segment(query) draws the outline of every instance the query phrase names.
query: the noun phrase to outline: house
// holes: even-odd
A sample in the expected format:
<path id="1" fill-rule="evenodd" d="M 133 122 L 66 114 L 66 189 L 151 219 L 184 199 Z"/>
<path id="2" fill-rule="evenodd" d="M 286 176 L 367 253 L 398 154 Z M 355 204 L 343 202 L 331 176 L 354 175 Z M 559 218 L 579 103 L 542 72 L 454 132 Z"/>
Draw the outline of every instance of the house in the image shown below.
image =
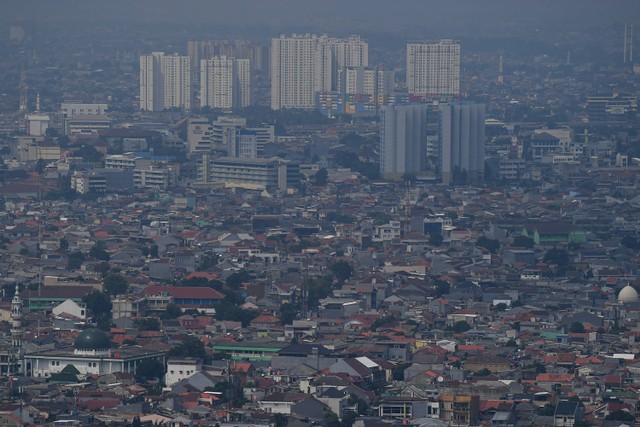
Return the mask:
<path id="1" fill-rule="evenodd" d="M 554 415 L 554 427 L 573 427 L 577 423 L 581 421 L 583 416 L 583 410 L 578 401 L 561 401 L 556 404 Z"/>
<path id="2" fill-rule="evenodd" d="M 441 414 L 440 418 L 447 423 L 454 425 L 475 425 L 479 416 L 479 396 L 472 394 L 450 394 L 446 393 L 441 396 Z"/>
<path id="3" fill-rule="evenodd" d="M 587 239 L 587 233 L 583 230 L 579 229 L 571 223 L 557 222 L 544 222 L 530 223 L 525 225 L 522 231 L 522 235 L 530 238 L 537 244 L 577 243 L 586 243 Z"/>
<path id="4" fill-rule="evenodd" d="M 210 311 L 214 312 L 213 308 L 216 303 L 224 298 L 224 294 L 212 288 L 206 287 L 197 287 L 183 286 L 179 287 L 169 286 L 149 286 L 144 290 L 144 294 L 148 296 L 154 296 L 158 295 L 172 297 L 175 304 L 183 309 L 190 309 L 194 308 L 198 310 Z"/>
<path id="5" fill-rule="evenodd" d="M 268 413 L 290 415 L 292 412 L 292 407 L 296 404 L 311 397 L 310 395 L 302 393 L 282 392 L 276 392 L 263 398 L 262 400 L 258 402 L 259 408 Z"/>
<path id="6" fill-rule="evenodd" d="M 86 304 L 81 302 L 79 303 L 70 299 L 68 299 L 63 302 L 52 309 L 52 314 L 56 316 L 64 316 L 83 321 L 87 319 L 87 311 Z"/>
<path id="7" fill-rule="evenodd" d="M 194 374 L 202 370 L 202 360 L 198 358 L 190 358 L 186 357 L 184 358 L 172 358 L 168 359 L 165 377 L 165 384 L 169 387 L 182 380 L 188 378 Z"/>
<path id="8" fill-rule="evenodd" d="M 439 418 L 440 414 L 440 404 L 438 400 L 418 397 L 389 397 L 381 400 L 378 409 L 378 416 L 382 418 L 401 419 L 430 418 Z"/>

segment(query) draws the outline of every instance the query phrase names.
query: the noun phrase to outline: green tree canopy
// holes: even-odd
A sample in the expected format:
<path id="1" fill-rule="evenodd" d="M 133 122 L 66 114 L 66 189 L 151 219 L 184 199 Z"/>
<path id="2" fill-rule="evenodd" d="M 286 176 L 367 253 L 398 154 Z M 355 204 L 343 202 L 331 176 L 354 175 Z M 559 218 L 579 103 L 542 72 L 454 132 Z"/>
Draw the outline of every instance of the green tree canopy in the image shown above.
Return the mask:
<path id="1" fill-rule="evenodd" d="M 334 263 L 330 266 L 330 272 L 338 278 L 340 282 L 344 282 L 350 278 L 352 273 L 352 268 L 348 262 L 341 260 Z"/>
<path id="2" fill-rule="evenodd" d="M 113 296 L 126 293 L 128 290 L 128 284 L 124 276 L 117 273 L 110 273 L 105 277 L 103 282 L 106 292 Z"/>
<path id="3" fill-rule="evenodd" d="M 612 412 L 605 417 L 606 420 L 625 421 L 629 421 L 631 422 L 635 421 L 635 417 L 630 413 L 628 411 L 622 410 L 617 410 Z"/>
<path id="4" fill-rule="evenodd" d="M 481 236 L 476 242 L 476 246 L 481 247 L 482 247 L 488 250 L 492 253 L 496 253 L 500 247 L 500 245 L 499 241 L 494 239 L 490 239 L 484 236 Z"/>
<path id="5" fill-rule="evenodd" d="M 326 186 L 328 182 L 328 172 L 326 168 L 320 168 L 316 173 L 314 176 L 314 184 L 320 186 Z"/>
<path id="6" fill-rule="evenodd" d="M 167 358 L 176 357 L 195 357 L 200 359 L 205 360 L 207 356 L 203 342 L 198 338 L 194 336 L 190 336 L 185 338 L 182 342 L 167 352 Z"/>
<path id="7" fill-rule="evenodd" d="M 569 262 L 569 255 L 567 251 L 563 249 L 555 248 L 550 248 L 546 253 L 543 259 L 545 263 L 554 264 L 558 265 L 559 268 L 566 268 Z"/>
<path id="8" fill-rule="evenodd" d="M 463 321 L 458 321 L 454 323 L 451 329 L 454 333 L 463 333 L 471 329 L 471 327 L 467 322 L 462 320 Z"/>
<path id="9" fill-rule="evenodd" d="M 573 322 L 570 327 L 570 332 L 573 333 L 585 333 L 585 329 L 584 325 L 580 322 Z"/>
<path id="10" fill-rule="evenodd" d="M 138 381 L 161 380 L 165 373 L 165 367 L 163 363 L 156 359 L 143 359 L 137 366 L 135 375 Z"/>
<path id="11" fill-rule="evenodd" d="M 534 243 L 533 239 L 530 238 L 522 235 L 517 235 L 513 240 L 512 246 L 516 247 L 529 248 L 533 248 L 535 243 Z"/>
<path id="12" fill-rule="evenodd" d="M 108 294 L 100 291 L 94 290 L 92 293 L 88 294 L 83 297 L 83 301 L 87 306 L 87 307 L 94 315 L 98 315 L 104 313 L 109 313 L 112 308 L 111 300 Z"/>
<path id="13" fill-rule="evenodd" d="M 71 270 L 76 270 L 80 268 L 85 259 L 84 253 L 77 251 L 68 255 L 68 269 Z"/>
<path id="14" fill-rule="evenodd" d="M 110 260 L 110 256 L 108 252 L 104 249 L 103 245 L 99 243 L 97 243 L 90 248 L 89 255 L 92 257 L 102 261 L 108 261 Z"/>
<path id="15" fill-rule="evenodd" d="M 161 313 L 160 318 L 164 320 L 171 319 L 175 319 L 183 314 L 182 310 L 179 306 L 174 303 L 168 303 L 165 312 Z"/>

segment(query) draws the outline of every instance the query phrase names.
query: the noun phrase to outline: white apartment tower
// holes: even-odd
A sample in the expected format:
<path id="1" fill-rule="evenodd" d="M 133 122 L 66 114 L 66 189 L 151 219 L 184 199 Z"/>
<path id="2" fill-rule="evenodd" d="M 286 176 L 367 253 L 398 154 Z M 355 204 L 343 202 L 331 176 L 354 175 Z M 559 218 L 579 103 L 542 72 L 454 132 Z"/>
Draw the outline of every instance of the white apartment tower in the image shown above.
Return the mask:
<path id="1" fill-rule="evenodd" d="M 414 95 L 456 95 L 460 93 L 460 46 L 459 42 L 447 39 L 435 42 L 413 42 L 407 44 L 407 63 L 406 67 L 407 73 L 406 77 L 408 92 Z"/>
<path id="2" fill-rule="evenodd" d="M 315 108 L 315 93 L 320 92 L 335 90 L 338 85 L 338 70 L 344 67 L 364 67 L 368 65 L 368 44 L 358 36 L 352 36 L 346 39 L 339 39 L 309 34 L 294 34 L 289 37 L 283 35 L 272 39 L 271 52 L 271 107 L 276 110 L 284 108 L 311 109 Z"/>
<path id="3" fill-rule="evenodd" d="M 166 55 L 162 52 L 154 52 L 150 55 L 144 55 L 140 57 L 140 109 L 148 111 L 159 111 L 170 108 L 181 108 L 189 111 L 191 105 L 191 85 L 190 64 L 188 56 Z"/>
<path id="4" fill-rule="evenodd" d="M 200 90 L 200 107 L 207 107 L 223 109 L 243 108 L 250 105 L 251 101 L 251 76 L 250 61 L 247 59 L 241 59 L 229 58 L 225 56 L 220 56 L 210 59 L 201 61 Z"/>

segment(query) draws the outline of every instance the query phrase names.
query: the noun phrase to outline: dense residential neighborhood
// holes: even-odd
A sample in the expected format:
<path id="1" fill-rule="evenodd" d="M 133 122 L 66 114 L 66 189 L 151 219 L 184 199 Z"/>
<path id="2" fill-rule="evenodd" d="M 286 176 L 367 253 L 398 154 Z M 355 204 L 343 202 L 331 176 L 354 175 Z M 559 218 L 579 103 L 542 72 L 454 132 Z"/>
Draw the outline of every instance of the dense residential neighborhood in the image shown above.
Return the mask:
<path id="1" fill-rule="evenodd" d="M 640 67 L 633 59 L 633 23 L 585 28 L 577 24 L 544 22 L 530 34 L 515 25 L 489 30 L 488 35 L 407 30 L 399 34 L 326 32 L 286 34 L 257 27 L 250 40 L 226 37 L 207 27 L 87 27 L 92 20 L 62 29 L 56 21 L 0 18 L 0 250 L 0 426 L 431 427 L 460 426 L 509 427 L 634 427 L 640 414 L 640 122 L 638 107 Z"/>

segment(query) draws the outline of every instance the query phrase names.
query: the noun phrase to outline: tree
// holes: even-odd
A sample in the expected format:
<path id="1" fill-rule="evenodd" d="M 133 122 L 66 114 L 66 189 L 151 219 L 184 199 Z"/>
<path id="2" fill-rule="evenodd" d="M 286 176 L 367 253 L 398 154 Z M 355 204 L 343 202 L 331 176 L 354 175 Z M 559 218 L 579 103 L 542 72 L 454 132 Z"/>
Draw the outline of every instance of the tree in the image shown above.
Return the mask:
<path id="1" fill-rule="evenodd" d="M 76 270 L 80 268 L 85 259 L 85 257 L 83 253 L 78 251 L 70 254 L 69 253 L 68 260 L 68 266 L 67 266 L 69 270 Z"/>
<path id="2" fill-rule="evenodd" d="M 429 243 L 434 246 L 440 246 L 443 242 L 443 238 L 442 234 L 438 233 L 430 233 L 429 236 Z"/>
<path id="3" fill-rule="evenodd" d="M 293 304 L 289 303 L 283 303 L 279 309 L 279 317 L 283 325 L 291 324 L 296 317 L 298 312 L 298 310 Z"/>
<path id="4" fill-rule="evenodd" d="M 138 381 L 161 380 L 165 373 L 165 367 L 163 363 L 156 359 L 143 359 L 138 365 L 136 369 L 136 377 Z"/>
<path id="5" fill-rule="evenodd" d="M 621 240 L 621 245 L 629 249 L 636 250 L 640 249 L 640 241 L 636 238 L 632 236 L 624 236 Z"/>
<path id="6" fill-rule="evenodd" d="M 136 326 L 137 326 L 139 330 L 146 331 L 159 331 L 160 329 L 160 323 L 158 319 L 153 317 L 149 318 L 141 318 L 137 320 L 136 321 Z"/>
<path id="7" fill-rule="evenodd" d="M 161 313 L 160 318 L 164 320 L 171 319 L 175 319 L 183 314 L 181 308 L 174 303 L 168 303 L 164 313 Z"/>
<path id="8" fill-rule="evenodd" d="M 247 271 L 242 269 L 229 275 L 226 280 L 226 284 L 233 289 L 239 288 L 241 284 L 245 281 L 249 280 L 251 277 Z"/>
<path id="9" fill-rule="evenodd" d="M 585 329 L 584 325 L 580 322 L 573 322 L 570 327 L 570 332 L 573 333 L 585 333 Z"/>
<path id="10" fill-rule="evenodd" d="M 88 309 L 95 315 L 99 315 L 105 313 L 109 313 L 112 308 L 111 300 L 109 296 L 105 293 L 101 291 L 95 290 L 92 293 L 88 294 L 83 297 L 83 302 L 86 304 Z"/>
<path id="11" fill-rule="evenodd" d="M 556 276 L 563 276 L 569 263 L 569 255 L 567 251 L 563 249 L 555 248 L 550 248 L 546 253 L 543 259 L 545 263 L 552 264 L 556 264 L 557 268 L 555 272 Z"/>
<path id="12" fill-rule="evenodd" d="M 500 245 L 499 241 L 494 239 L 490 239 L 484 236 L 482 236 L 476 241 L 476 246 L 482 247 L 488 250 L 492 253 L 496 253 L 500 247 Z"/>
<path id="13" fill-rule="evenodd" d="M 501 312 L 506 310 L 508 307 L 509 306 L 505 303 L 500 303 L 495 306 L 496 310 Z"/>
<path id="14" fill-rule="evenodd" d="M 338 416 L 333 411 L 329 410 L 327 410 L 324 415 L 324 424 L 328 427 L 341 427 L 341 424 Z"/>
<path id="15" fill-rule="evenodd" d="M 612 412 L 605 417 L 605 420 L 626 421 L 632 422 L 635 421 L 635 417 L 632 414 L 625 410 L 617 410 Z"/>
<path id="16" fill-rule="evenodd" d="M 450 285 L 448 282 L 438 279 L 434 279 L 434 283 L 436 287 L 436 297 L 440 297 L 449 293 L 450 291 Z"/>
<path id="17" fill-rule="evenodd" d="M 83 301 L 87 306 L 87 307 L 93 314 L 94 321 L 99 329 L 108 330 L 111 325 L 111 314 L 112 304 L 109 295 L 100 291 L 94 290 L 93 292 L 84 296 Z"/>
<path id="18" fill-rule="evenodd" d="M 117 273 L 109 273 L 105 278 L 103 283 L 106 291 L 113 296 L 126 293 L 128 289 L 128 284 L 125 278 L 121 275 Z"/>
<path id="19" fill-rule="evenodd" d="M 569 255 L 567 251 L 563 249 L 555 248 L 550 248 L 546 253 L 543 259 L 545 263 L 556 264 L 560 268 L 564 268 L 568 265 L 569 261 Z"/>
<path id="20" fill-rule="evenodd" d="M 99 260 L 108 262 L 110 260 L 110 256 L 108 252 L 104 249 L 102 244 L 98 243 L 95 243 L 91 248 L 89 252 L 90 256 Z"/>
<path id="21" fill-rule="evenodd" d="M 38 159 L 37 163 L 36 161 L 35 169 L 34 169 L 36 173 L 41 174 L 43 173 L 46 166 L 46 161 L 43 159 Z"/>
<path id="22" fill-rule="evenodd" d="M 485 368 L 480 370 L 474 373 L 474 376 L 487 376 L 491 375 L 491 371 L 489 369 Z"/>
<path id="23" fill-rule="evenodd" d="M 375 331 L 380 327 L 386 324 L 394 322 L 397 320 L 393 315 L 388 315 L 381 318 L 376 319 L 371 326 L 371 331 Z"/>
<path id="24" fill-rule="evenodd" d="M 351 265 L 345 261 L 340 261 L 333 263 L 330 267 L 330 272 L 338 278 L 340 282 L 344 282 L 350 278 L 352 271 Z"/>
<path id="25" fill-rule="evenodd" d="M 533 248 L 535 243 L 534 243 L 533 239 L 530 238 L 522 235 L 517 235 L 513 240 L 512 246 L 516 247 L 529 248 Z"/>
<path id="26" fill-rule="evenodd" d="M 81 157 L 84 161 L 89 162 L 98 162 L 102 160 L 102 154 L 97 149 L 92 146 L 88 145 L 84 145 L 78 149 L 75 153 L 75 157 Z"/>
<path id="27" fill-rule="evenodd" d="M 68 249 L 69 245 L 69 244 L 68 240 L 63 237 L 64 238 L 61 238 L 59 242 L 59 246 L 62 251 L 66 251 Z"/>
<path id="28" fill-rule="evenodd" d="M 99 273 L 103 278 L 107 275 L 111 268 L 108 262 L 104 261 L 99 263 L 94 266 L 94 271 Z"/>
<path id="29" fill-rule="evenodd" d="M 553 416 L 555 412 L 555 405 L 548 403 L 543 407 L 537 410 L 539 416 Z"/>
<path id="30" fill-rule="evenodd" d="M 328 172 L 326 168 L 320 168 L 316 173 L 314 176 L 314 184 L 320 186 L 326 186 L 328 182 Z"/>
<path id="31" fill-rule="evenodd" d="M 471 329 L 471 327 L 467 322 L 462 320 L 463 321 L 459 321 L 455 322 L 451 329 L 454 333 L 463 333 Z"/>
<path id="32" fill-rule="evenodd" d="M 195 357 L 204 360 L 206 359 L 206 353 L 204 345 L 202 341 L 198 338 L 194 336 L 190 336 L 185 338 L 182 342 L 167 352 L 167 358 L 176 357 Z"/>

